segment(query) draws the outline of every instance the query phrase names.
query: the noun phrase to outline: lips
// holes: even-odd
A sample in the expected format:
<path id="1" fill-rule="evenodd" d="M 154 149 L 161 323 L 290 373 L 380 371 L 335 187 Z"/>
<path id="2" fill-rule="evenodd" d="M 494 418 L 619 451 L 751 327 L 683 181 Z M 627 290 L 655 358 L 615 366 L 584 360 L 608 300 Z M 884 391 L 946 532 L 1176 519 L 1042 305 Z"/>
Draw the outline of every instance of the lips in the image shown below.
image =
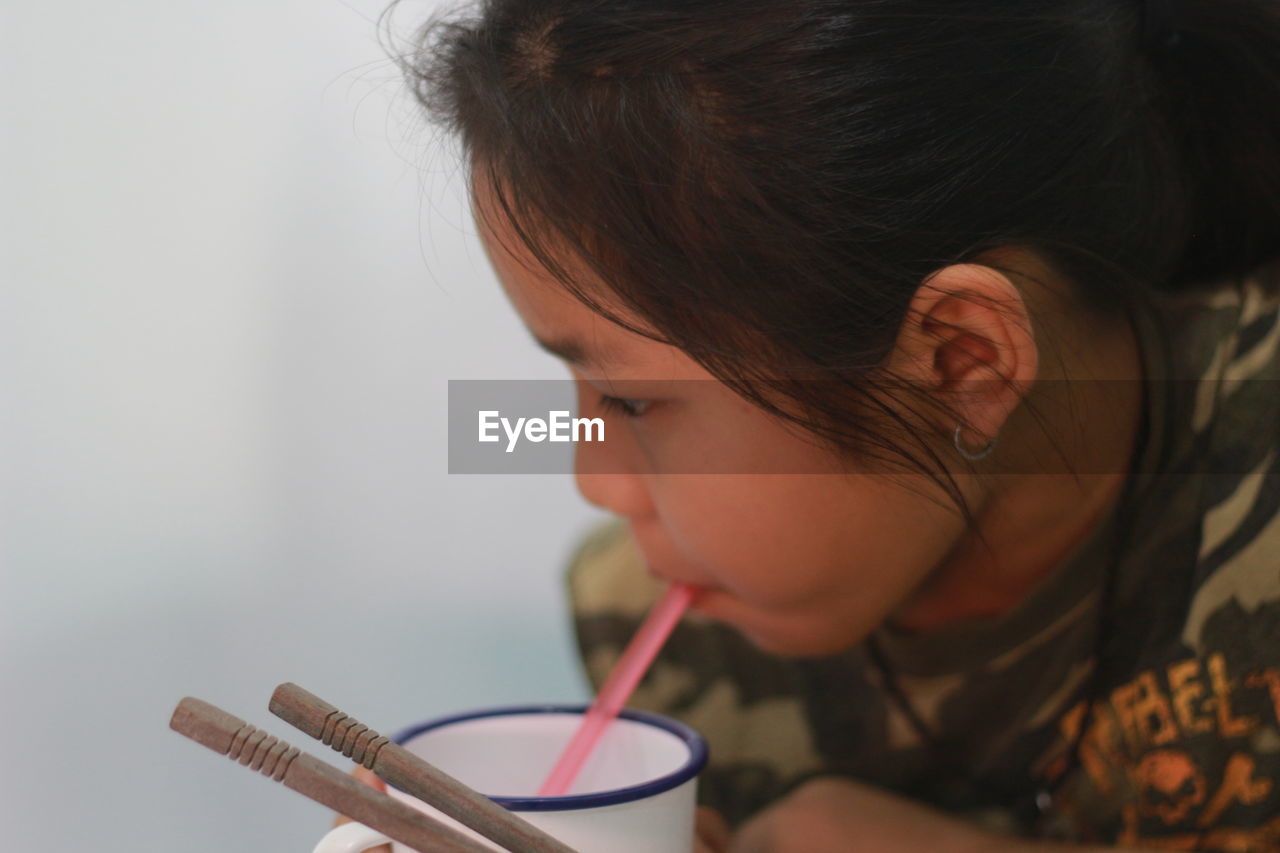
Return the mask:
<path id="1" fill-rule="evenodd" d="M 713 588 L 704 581 L 686 578 L 674 575 L 662 570 L 656 569 L 646 560 L 645 565 L 646 571 L 650 576 L 659 581 L 666 583 L 681 583 L 698 589 L 699 591 Z"/>
<path id="2" fill-rule="evenodd" d="M 657 550 L 646 541 L 646 537 L 638 534 L 634 523 L 631 527 L 631 535 L 641 555 L 646 573 L 657 581 L 664 583 L 678 582 L 694 588 L 695 594 L 691 607 L 697 610 L 698 603 L 707 593 L 719 590 L 717 586 L 710 584 L 704 579 L 684 576 L 688 573 L 669 572 L 666 565 L 669 561 L 651 556 Z"/>
<path id="3" fill-rule="evenodd" d="M 693 588 L 695 591 L 695 605 L 696 599 L 705 593 L 711 591 L 713 587 L 708 586 L 701 582 L 674 577 L 652 569 L 648 569 L 648 574 L 655 579 L 663 583 L 680 583 Z"/>

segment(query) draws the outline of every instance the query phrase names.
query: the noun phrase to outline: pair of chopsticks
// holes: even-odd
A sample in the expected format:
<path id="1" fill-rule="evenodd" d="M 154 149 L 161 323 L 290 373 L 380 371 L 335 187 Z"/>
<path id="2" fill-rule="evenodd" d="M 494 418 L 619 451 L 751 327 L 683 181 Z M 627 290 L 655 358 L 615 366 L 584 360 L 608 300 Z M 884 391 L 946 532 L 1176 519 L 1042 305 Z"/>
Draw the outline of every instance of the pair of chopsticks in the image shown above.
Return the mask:
<path id="1" fill-rule="evenodd" d="M 493 853 L 489 849 L 436 819 L 273 737 L 207 702 L 189 696 L 178 703 L 170 722 L 170 728 L 308 797 L 423 853 Z M 377 774 L 382 779 L 430 805 L 511 853 L 575 853 L 572 849 L 392 741 L 293 683 L 285 683 L 276 688 L 268 709 L 277 716 Z"/>

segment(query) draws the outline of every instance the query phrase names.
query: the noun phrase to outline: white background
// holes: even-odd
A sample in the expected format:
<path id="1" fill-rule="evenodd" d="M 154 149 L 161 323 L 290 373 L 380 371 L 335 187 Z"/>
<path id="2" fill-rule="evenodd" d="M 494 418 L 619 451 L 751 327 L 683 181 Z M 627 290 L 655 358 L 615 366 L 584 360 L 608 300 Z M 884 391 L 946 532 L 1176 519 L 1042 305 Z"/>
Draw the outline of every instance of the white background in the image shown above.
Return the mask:
<path id="1" fill-rule="evenodd" d="M 308 851 L 330 821 L 328 811 L 168 730 L 168 716 L 182 695 L 197 695 L 342 766 L 350 763 L 271 716 L 265 706 L 275 684 L 294 680 L 377 728 L 392 730 L 429 716 L 485 704 L 586 698 L 566 619 L 560 575 L 572 544 L 598 515 L 578 499 L 570 477 L 448 476 L 445 452 L 445 383 L 452 378 L 565 378 L 563 369 L 533 346 L 500 292 L 474 237 L 457 162 L 438 134 L 424 129 L 375 37 L 382 3 L 360 0 L 5 2 L 0 24 L 0 518 L 0 847 L 7 851 Z M 418 0 L 396 13 L 402 34 L 427 15 L 433 4 Z"/>

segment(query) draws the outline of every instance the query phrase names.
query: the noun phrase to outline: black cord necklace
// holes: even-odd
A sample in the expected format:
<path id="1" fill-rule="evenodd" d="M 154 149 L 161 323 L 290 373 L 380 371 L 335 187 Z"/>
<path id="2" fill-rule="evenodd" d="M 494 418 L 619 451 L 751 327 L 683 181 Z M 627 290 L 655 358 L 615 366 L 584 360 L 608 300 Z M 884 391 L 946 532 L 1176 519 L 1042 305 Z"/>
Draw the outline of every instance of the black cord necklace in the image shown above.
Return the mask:
<path id="1" fill-rule="evenodd" d="M 1024 832 L 1036 838 L 1044 834 L 1054 807 L 1055 798 L 1062 785 L 1080 764 L 1080 753 L 1096 705 L 1102 697 L 1107 681 L 1105 674 L 1107 649 L 1112 634 L 1114 604 L 1119 564 L 1123 548 L 1117 547 L 1109 561 L 1102 583 L 1098 607 L 1099 621 L 1092 652 L 1093 666 L 1087 686 L 1083 693 L 1083 714 L 1070 744 L 1061 770 L 1055 777 L 1009 804 L 1010 810 Z M 866 642 L 868 656 L 876 669 L 888 698 L 901 713 L 932 756 L 932 766 L 941 770 L 948 770 L 963 778 L 967 775 L 965 766 L 947 753 L 939 736 L 921 717 L 894 674 L 878 641 L 873 635 Z M 1127 525 L 1126 512 L 1117 517 L 1117 523 Z M 1116 540 L 1127 539 L 1127 531 L 1119 530 Z M 977 780 L 967 778 L 968 784 L 977 785 Z"/>
<path id="2" fill-rule="evenodd" d="M 1108 683 L 1107 670 L 1109 647 L 1114 633 L 1115 609 L 1120 563 L 1130 544 L 1139 496 L 1136 492 L 1137 465 L 1145 456 L 1150 431 L 1149 414 L 1144 395 L 1138 439 L 1132 455 L 1133 460 L 1120 496 L 1115 514 L 1113 547 L 1102 580 L 1098 606 L 1098 625 L 1092 650 L 1093 666 L 1083 697 L 1083 714 L 1070 744 L 1061 770 L 1056 776 L 1034 790 L 1018 797 L 1008 806 L 1023 832 L 1032 837 L 1044 837 L 1049 828 L 1056 796 L 1062 785 L 1080 765 L 1080 752 L 1097 704 L 1102 698 Z M 903 715 L 917 736 L 931 754 L 933 767 L 953 773 L 973 786 L 977 786 L 977 781 L 968 777 L 964 764 L 946 753 L 941 737 L 920 716 L 895 676 L 874 633 L 865 640 L 865 648 L 889 699 Z"/>

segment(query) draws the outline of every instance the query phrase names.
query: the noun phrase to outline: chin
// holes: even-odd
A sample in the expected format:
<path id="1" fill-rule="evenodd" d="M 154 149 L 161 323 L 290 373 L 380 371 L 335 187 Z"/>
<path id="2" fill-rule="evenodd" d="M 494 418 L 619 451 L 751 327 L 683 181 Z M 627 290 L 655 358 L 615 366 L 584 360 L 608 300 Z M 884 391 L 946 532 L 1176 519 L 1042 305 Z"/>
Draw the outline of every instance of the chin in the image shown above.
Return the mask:
<path id="1" fill-rule="evenodd" d="M 803 659 L 828 657 L 840 654 L 849 650 L 857 644 L 843 639 L 839 640 L 834 639 L 787 636 L 778 637 L 760 632 L 751 632 L 739 629 L 740 633 L 754 646 L 765 653 L 780 657 Z"/>
<path id="2" fill-rule="evenodd" d="M 862 641 L 863 637 L 851 637 L 846 633 L 827 635 L 808 629 L 797 629 L 796 624 L 801 623 L 799 618 L 790 623 L 785 620 L 762 620 L 736 602 L 721 593 L 714 596 L 708 595 L 694 605 L 694 609 L 710 619 L 731 627 L 757 649 L 773 656 L 793 658 L 817 658 L 833 656 L 849 650 Z"/>

